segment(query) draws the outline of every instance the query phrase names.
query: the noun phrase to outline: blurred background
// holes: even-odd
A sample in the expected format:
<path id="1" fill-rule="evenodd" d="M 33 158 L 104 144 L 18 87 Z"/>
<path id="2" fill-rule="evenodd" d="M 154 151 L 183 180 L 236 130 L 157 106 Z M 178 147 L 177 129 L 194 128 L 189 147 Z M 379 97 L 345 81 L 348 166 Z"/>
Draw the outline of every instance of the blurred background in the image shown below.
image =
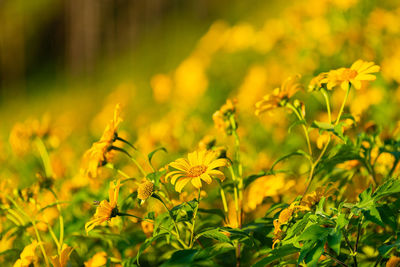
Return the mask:
<path id="1" fill-rule="evenodd" d="M 137 1 L 133 0 L 64 0 L 60 1 L 44 0 L 27 1 L 23 0 L 1 0 L 0 5 L 0 93 L 0 99 L 2 114 L 13 112 L 13 118 L 26 115 L 28 109 L 30 114 L 38 103 L 42 112 L 54 105 L 60 107 L 57 99 L 69 94 L 79 94 L 79 98 L 94 94 L 99 98 L 122 82 L 134 82 L 143 91 L 150 89 L 149 79 L 154 73 L 169 71 L 178 65 L 180 61 L 190 53 L 197 41 L 208 29 L 213 22 L 222 19 L 233 24 L 244 17 L 254 22 L 261 21 L 266 14 L 270 13 L 275 4 L 262 1 L 250 1 L 245 4 L 241 1 L 216 1 L 206 0 L 202 1 L 162 0 Z M 57 96 L 49 99 L 50 95 Z"/>

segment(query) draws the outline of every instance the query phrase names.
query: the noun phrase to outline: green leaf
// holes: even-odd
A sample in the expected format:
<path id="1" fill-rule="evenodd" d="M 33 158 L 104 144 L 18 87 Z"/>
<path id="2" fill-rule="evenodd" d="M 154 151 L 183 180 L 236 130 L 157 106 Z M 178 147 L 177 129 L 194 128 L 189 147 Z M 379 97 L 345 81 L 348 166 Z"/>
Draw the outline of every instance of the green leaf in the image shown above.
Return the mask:
<path id="1" fill-rule="evenodd" d="M 334 229 L 336 230 L 329 234 L 327 239 L 329 247 L 338 255 L 340 254 L 341 241 L 342 235 L 342 231 L 337 229 Z"/>
<path id="2" fill-rule="evenodd" d="M 288 133 L 290 134 L 293 127 L 297 126 L 298 125 L 307 125 L 306 121 L 304 120 L 296 120 L 295 122 L 291 124 L 288 128 Z"/>
<path id="3" fill-rule="evenodd" d="M 266 266 L 272 262 L 276 260 L 280 259 L 286 256 L 299 252 L 300 250 L 299 248 L 295 247 L 291 244 L 287 245 L 285 245 L 277 248 L 271 251 L 269 255 L 265 258 L 262 259 L 256 263 L 251 266 L 254 267 L 262 267 Z"/>
<path id="4" fill-rule="evenodd" d="M 205 237 L 209 238 L 222 242 L 230 242 L 230 238 L 228 236 L 221 232 L 219 228 L 215 229 L 214 229 L 203 231 L 196 235 L 195 240 L 202 236 Z"/>
<path id="5" fill-rule="evenodd" d="M 152 159 L 155 153 L 159 151 L 165 151 L 163 152 L 168 153 L 167 149 L 163 147 L 158 147 L 160 148 L 157 148 L 148 154 L 148 160 L 151 166 L 153 166 L 151 162 Z"/>
<path id="6" fill-rule="evenodd" d="M 180 250 L 173 253 L 170 259 L 161 265 L 163 267 L 176 267 L 187 266 L 191 266 L 195 258 L 196 254 L 199 251 L 196 249 L 190 249 L 188 250 Z"/>
<path id="7" fill-rule="evenodd" d="M 145 240 L 145 241 L 139 248 L 136 258 L 137 264 L 140 265 L 139 260 L 140 255 L 143 253 L 145 249 L 149 247 L 152 243 L 158 239 L 159 239 L 167 235 L 166 233 L 162 233 L 162 234 L 157 235 L 149 238 Z"/>
<path id="8" fill-rule="evenodd" d="M 311 127 L 316 128 L 323 130 L 332 130 L 334 129 L 334 125 L 330 123 L 325 122 L 321 122 L 315 121 L 311 124 Z"/>
<path id="9" fill-rule="evenodd" d="M 322 227 L 318 224 L 313 224 L 305 229 L 303 233 L 298 237 L 297 241 L 313 241 L 322 240 L 326 238 L 332 231 L 332 228 L 328 228 Z"/>
<path id="10" fill-rule="evenodd" d="M 315 245 L 307 254 L 307 255 L 304 260 L 307 265 L 307 267 L 312 267 L 317 266 L 318 261 L 322 254 L 324 250 L 324 241 L 320 241 L 315 244 Z"/>
<path id="11" fill-rule="evenodd" d="M 375 206 L 370 206 L 368 210 L 363 211 L 363 215 L 365 216 L 366 220 L 368 220 L 377 224 L 383 227 L 385 226 L 379 213 L 379 212 Z"/>
<path id="12" fill-rule="evenodd" d="M 235 247 L 232 244 L 228 243 L 217 243 L 210 247 L 208 247 L 198 251 L 195 258 L 196 258 L 196 261 L 199 261 L 211 259 L 219 255 L 227 253 L 231 251 L 234 251 Z"/>
<path id="13" fill-rule="evenodd" d="M 213 214 L 219 216 L 223 219 L 225 219 L 225 215 L 223 211 L 219 209 L 210 209 L 198 208 L 198 212 L 210 214 Z"/>
<path id="14" fill-rule="evenodd" d="M 284 160 L 293 156 L 303 156 L 310 160 L 310 157 L 308 153 L 302 150 L 298 150 L 294 152 L 292 152 L 277 159 L 272 165 L 270 169 L 272 171 L 275 166 L 280 162 Z"/>

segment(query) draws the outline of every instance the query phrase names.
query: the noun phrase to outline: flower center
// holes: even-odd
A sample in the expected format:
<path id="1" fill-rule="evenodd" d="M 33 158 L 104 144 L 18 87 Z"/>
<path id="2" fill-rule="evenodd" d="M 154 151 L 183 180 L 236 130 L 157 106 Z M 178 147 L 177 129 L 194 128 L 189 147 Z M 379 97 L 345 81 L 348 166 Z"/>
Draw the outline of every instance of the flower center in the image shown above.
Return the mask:
<path id="1" fill-rule="evenodd" d="M 350 69 L 345 69 L 342 74 L 341 76 L 342 80 L 348 80 L 352 79 L 356 77 L 358 73 L 356 70 Z"/>
<path id="2" fill-rule="evenodd" d="M 194 166 L 189 169 L 188 174 L 189 177 L 197 177 L 204 173 L 207 169 L 207 167 L 203 165 L 197 165 L 199 166 Z"/>

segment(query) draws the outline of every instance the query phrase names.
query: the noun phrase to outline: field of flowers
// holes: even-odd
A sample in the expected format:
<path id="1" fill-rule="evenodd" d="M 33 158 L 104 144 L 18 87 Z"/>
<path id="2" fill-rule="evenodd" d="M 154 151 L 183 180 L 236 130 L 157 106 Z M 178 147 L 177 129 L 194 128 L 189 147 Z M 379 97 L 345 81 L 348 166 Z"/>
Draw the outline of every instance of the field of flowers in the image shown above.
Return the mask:
<path id="1" fill-rule="evenodd" d="M 123 81 L 109 90 L 107 97 L 56 95 L 38 101 L 39 105 L 52 102 L 47 112 L 28 114 L 22 120 L 14 120 L 11 108 L 3 115 L 11 126 L 0 128 L 0 266 L 125 266 L 400 266 L 400 179 L 400 5 L 397 1 L 312 0 L 292 2 L 258 23 L 244 21 L 233 24 L 220 20 L 213 22 L 185 58 L 168 71 L 153 74 L 143 82 L 152 90 L 144 94 L 140 83 Z M 54 106 L 69 101 L 76 103 L 61 111 Z"/>

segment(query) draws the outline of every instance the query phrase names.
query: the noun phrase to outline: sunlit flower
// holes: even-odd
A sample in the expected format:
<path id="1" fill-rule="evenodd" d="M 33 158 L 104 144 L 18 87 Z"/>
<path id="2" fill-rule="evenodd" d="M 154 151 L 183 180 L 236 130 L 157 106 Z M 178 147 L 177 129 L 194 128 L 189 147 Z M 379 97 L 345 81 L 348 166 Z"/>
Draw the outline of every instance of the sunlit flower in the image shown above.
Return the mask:
<path id="1" fill-rule="evenodd" d="M 110 182 L 109 197 L 109 201 L 105 200 L 101 201 L 99 205 L 96 209 L 95 215 L 93 217 L 90 221 L 85 224 L 85 229 L 87 233 L 93 229 L 96 226 L 106 221 L 108 221 L 112 218 L 117 216 L 118 214 L 117 199 L 118 201 L 119 190 L 121 185 L 119 180 L 116 181 L 118 182 Z"/>
<path id="2" fill-rule="evenodd" d="M 35 239 L 31 244 L 27 245 L 21 253 L 20 256 L 20 258 L 15 262 L 14 267 L 27 267 L 32 265 L 36 266 L 39 260 L 38 256 L 36 254 L 36 249 L 39 244 L 38 243 Z"/>
<path id="3" fill-rule="evenodd" d="M 98 167 L 105 165 L 106 163 L 110 161 L 113 155 L 112 151 L 111 151 L 113 144 L 118 136 L 117 133 L 118 126 L 122 120 L 120 117 L 121 110 L 119 104 L 117 104 L 114 111 L 114 117 L 107 125 L 100 140 L 94 143 L 90 149 L 86 151 L 83 157 L 81 168 L 81 173 L 85 176 L 92 178 L 97 177 L 98 171 Z"/>
<path id="4" fill-rule="evenodd" d="M 104 266 L 107 262 L 107 254 L 104 252 L 99 252 L 95 254 L 90 260 L 85 262 L 84 265 L 86 267 L 99 267 Z"/>
<path id="5" fill-rule="evenodd" d="M 295 93 L 301 89 L 301 86 L 299 82 L 300 78 L 300 74 L 295 76 L 292 76 L 286 79 L 279 88 L 275 88 L 272 93 L 273 94 L 268 94 L 264 96 L 262 100 L 258 101 L 256 104 L 256 109 L 255 114 L 258 115 L 262 113 L 276 108 L 285 106 L 287 102 Z"/>
<path id="6" fill-rule="evenodd" d="M 343 90 L 347 90 L 349 88 L 350 84 L 356 88 L 356 89 L 360 89 L 362 85 L 362 81 L 372 81 L 376 79 L 376 77 L 373 73 L 379 72 L 380 67 L 373 62 L 367 62 L 362 60 L 358 60 L 354 62 L 350 68 L 342 68 L 328 72 L 327 77 L 320 82 L 326 83 L 328 89 L 332 89 L 335 86 L 340 85 Z"/>
<path id="7" fill-rule="evenodd" d="M 175 185 L 175 189 L 177 192 L 181 192 L 184 186 L 190 181 L 191 181 L 194 187 L 198 188 L 198 189 L 202 187 L 202 180 L 209 184 L 212 182 L 212 177 L 218 178 L 222 180 L 225 178 L 224 173 L 216 169 L 220 167 L 226 166 L 227 163 L 225 159 L 216 159 L 216 154 L 211 151 L 201 150 L 203 151 L 196 151 L 188 154 L 188 160 L 182 158 L 175 161 L 168 165 L 172 167 L 177 170 L 169 172 L 166 176 L 166 180 L 171 177 L 171 183 Z"/>
<path id="8" fill-rule="evenodd" d="M 63 244 L 60 255 L 53 256 L 51 257 L 51 261 L 54 267 L 66 267 L 69 259 L 69 257 L 73 249 L 73 248 L 65 244 Z"/>
<path id="9" fill-rule="evenodd" d="M 142 200 L 146 200 L 147 199 L 152 195 L 153 191 L 154 185 L 151 181 L 147 180 L 146 180 L 140 184 L 137 191 L 138 193 L 138 198 Z"/>

